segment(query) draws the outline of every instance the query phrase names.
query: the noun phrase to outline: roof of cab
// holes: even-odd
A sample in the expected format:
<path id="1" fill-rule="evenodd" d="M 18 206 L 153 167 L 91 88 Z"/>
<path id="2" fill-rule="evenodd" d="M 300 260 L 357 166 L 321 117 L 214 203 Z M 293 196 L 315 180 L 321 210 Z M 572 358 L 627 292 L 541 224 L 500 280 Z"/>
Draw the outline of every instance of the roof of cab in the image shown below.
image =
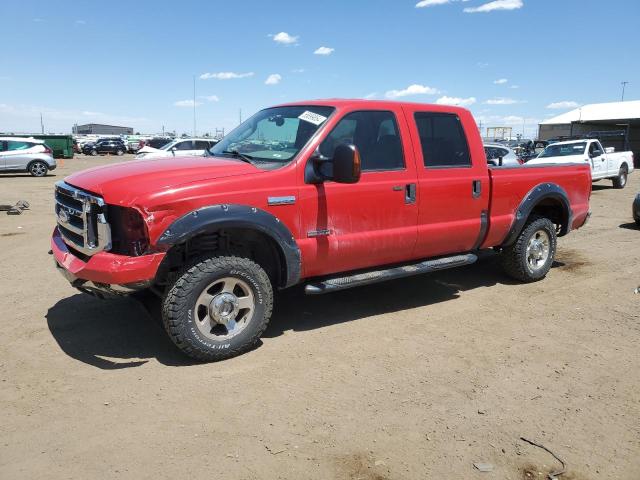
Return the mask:
<path id="1" fill-rule="evenodd" d="M 469 112 L 469 110 L 462 107 L 414 102 L 403 102 L 387 100 L 346 99 L 340 98 L 331 98 L 329 99 L 321 99 L 301 101 L 291 102 L 278 105 L 279 106 L 302 106 L 306 105 L 313 106 L 331 106 L 341 108 L 358 106 L 367 107 L 374 106 L 380 108 L 387 108 L 398 105 L 422 108 L 426 107 L 431 111 L 450 112 L 454 113 L 465 112 Z"/>

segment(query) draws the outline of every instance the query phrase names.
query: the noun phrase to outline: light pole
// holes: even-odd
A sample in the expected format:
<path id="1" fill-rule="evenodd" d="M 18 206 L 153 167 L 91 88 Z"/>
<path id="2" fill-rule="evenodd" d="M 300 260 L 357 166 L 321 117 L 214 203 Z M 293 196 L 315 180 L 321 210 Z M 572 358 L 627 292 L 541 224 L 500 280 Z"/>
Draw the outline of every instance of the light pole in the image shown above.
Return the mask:
<path id="1" fill-rule="evenodd" d="M 194 74 L 193 79 L 193 136 L 195 139 L 196 135 L 196 78 Z"/>
<path id="2" fill-rule="evenodd" d="M 627 81 L 623 81 L 622 83 L 621 81 L 622 89 L 622 94 L 621 101 L 624 101 L 625 89 L 627 84 L 629 84 L 629 82 Z"/>

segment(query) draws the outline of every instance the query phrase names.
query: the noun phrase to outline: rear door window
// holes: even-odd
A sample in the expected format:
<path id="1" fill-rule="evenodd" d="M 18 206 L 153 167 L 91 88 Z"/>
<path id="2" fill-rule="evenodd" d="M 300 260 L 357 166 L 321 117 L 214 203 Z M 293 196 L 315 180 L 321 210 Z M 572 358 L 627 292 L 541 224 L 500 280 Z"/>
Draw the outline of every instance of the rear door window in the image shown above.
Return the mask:
<path id="1" fill-rule="evenodd" d="M 209 142 L 205 141 L 196 141 L 195 144 L 195 149 L 198 150 L 205 150 L 209 148 Z"/>
<path id="2" fill-rule="evenodd" d="M 471 167 L 471 159 L 465 134 L 459 118 L 456 114 L 429 112 L 416 112 L 414 116 L 419 134 L 425 168 L 440 168 Z"/>

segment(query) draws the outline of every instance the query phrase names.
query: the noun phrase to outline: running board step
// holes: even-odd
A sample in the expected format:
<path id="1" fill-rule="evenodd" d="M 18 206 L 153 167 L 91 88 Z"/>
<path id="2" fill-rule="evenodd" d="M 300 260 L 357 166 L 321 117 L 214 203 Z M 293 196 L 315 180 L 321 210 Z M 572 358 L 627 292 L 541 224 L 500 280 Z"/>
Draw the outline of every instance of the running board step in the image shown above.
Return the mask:
<path id="1" fill-rule="evenodd" d="M 419 263 L 415 264 L 394 267 L 382 270 L 372 271 L 341 277 L 333 278 L 318 282 L 307 284 L 305 288 L 305 293 L 311 295 L 322 294 L 354 287 L 376 283 L 392 279 L 401 278 L 426 273 L 472 264 L 477 261 L 477 256 L 473 254 L 465 254 L 423 261 Z"/>

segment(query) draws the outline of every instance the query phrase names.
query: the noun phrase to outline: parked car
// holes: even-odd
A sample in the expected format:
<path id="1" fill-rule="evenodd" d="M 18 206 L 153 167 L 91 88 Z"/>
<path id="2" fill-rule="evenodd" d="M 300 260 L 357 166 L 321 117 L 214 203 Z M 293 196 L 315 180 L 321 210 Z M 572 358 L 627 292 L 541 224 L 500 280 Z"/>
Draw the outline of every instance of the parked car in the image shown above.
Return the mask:
<path id="1" fill-rule="evenodd" d="M 622 189 L 626 186 L 628 175 L 634 171 L 634 155 L 631 151 L 615 153 L 615 149 L 611 147 L 604 149 L 598 139 L 584 139 L 554 143 L 547 146 L 539 156 L 531 160 L 526 164 L 542 164 L 583 162 L 591 166 L 592 180 L 612 179 L 614 188 Z"/>
<path id="2" fill-rule="evenodd" d="M 193 139 L 177 139 L 157 149 L 147 145 L 140 149 L 135 158 L 138 159 L 144 158 L 146 159 L 168 157 L 179 155 L 184 156 L 201 156 L 218 142 L 216 140 L 205 138 L 197 138 Z"/>
<path id="3" fill-rule="evenodd" d="M 174 140 L 173 138 L 169 137 L 155 137 L 150 139 L 144 140 L 140 140 L 139 143 L 138 151 L 147 146 L 148 146 L 154 149 L 159 149 L 166 145 Z"/>
<path id="4" fill-rule="evenodd" d="M 515 166 L 520 165 L 523 163 L 511 148 L 501 144 L 492 144 L 484 143 L 484 149 L 488 164 L 495 166 Z"/>
<path id="5" fill-rule="evenodd" d="M 130 153 L 135 153 L 140 149 L 140 145 L 141 141 L 137 139 L 130 139 L 126 141 L 127 151 Z"/>
<path id="6" fill-rule="evenodd" d="M 57 165 L 53 155 L 53 150 L 42 141 L 33 138 L 15 137 L 0 137 L 0 171 L 6 172 L 11 171 L 24 171 L 29 173 L 35 177 L 41 177 L 46 176 L 48 172 L 55 169 Z"/>
<path id="7" fill-rule="evenodd" d="M 124 154 L 127 150 L 127 148 L 123 140 L 114 138 L 108 138 L 106 139 L 101 139 L 94 143 L 88 143 L 83 146 L 83 153 L 89 155 L 95 155 L 108 153 L 120 156 Z"/>
<path id="8" fill-rule="evenodd" d="M 50 243 L 58 269 L 79 290 L 100 296 L 119 295 L 151 288 L 162 297 L 164 325 L 170 338 L 185 354 L 201 360 L 221 360 L 254 347 L 268 323 L 273 307 L 274 290 L 306 282 L 306 294 L 321 294 L 372 283 L 475 263 L 479 249 L 499 249 L 506 274 L 526 283 L 540 280 L 548 274 L 556 254 L 557 238 L 583 226 L 588 218 L 591 178 L 588 164 L 525 165 L 514 169 L 489 168 L 478 129 L 470 111 L 459 107 L 360 100 L 326 100 L 283 105 L 262 110 L 240 125 L 211 149 L 210 156 L 129 162 L 76 173 L 56 185 L 55 193 L 58 222 Z"/>
<path id="9" fill-rule="evenodd" d="M 633 211 L 633 217 L 636 224 L 640 227 L 640 193 L 638 194 L 637 194 L 634 200 L 632 209 Z"/>

